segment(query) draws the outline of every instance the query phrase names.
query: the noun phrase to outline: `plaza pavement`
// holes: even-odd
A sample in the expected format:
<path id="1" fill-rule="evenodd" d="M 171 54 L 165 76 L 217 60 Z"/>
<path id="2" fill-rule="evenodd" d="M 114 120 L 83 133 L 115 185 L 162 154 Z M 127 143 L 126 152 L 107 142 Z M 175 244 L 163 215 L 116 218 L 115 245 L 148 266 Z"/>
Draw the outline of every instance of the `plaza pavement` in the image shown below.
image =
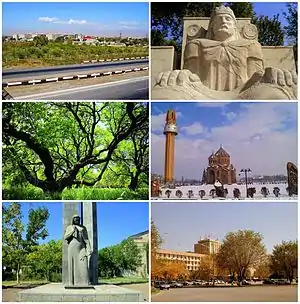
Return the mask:
<path id="1" fill-rule="evenodd" d="M 153 302 L 229 302 L 297 302 L 297 286 L 291 285 L 293 286 L 260 286 L 240 287 L 218 288 L 183 288 L 164 290 L 151 296 Z"/>

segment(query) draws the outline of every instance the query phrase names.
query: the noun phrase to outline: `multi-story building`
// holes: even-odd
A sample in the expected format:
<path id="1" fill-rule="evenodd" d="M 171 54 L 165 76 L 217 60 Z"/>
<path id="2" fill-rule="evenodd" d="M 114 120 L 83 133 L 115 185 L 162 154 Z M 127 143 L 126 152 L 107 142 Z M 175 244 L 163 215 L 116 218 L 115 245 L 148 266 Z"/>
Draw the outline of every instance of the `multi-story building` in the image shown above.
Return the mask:
<path id="1" fill-rule="evenodd" d="M 167 250 L 159 249 L 156 252 L 157 258 L 163 259 L 166 260 L 179 262 L 178 261 L 185 263 L 186 266 L 188 270 L 193 271 L 197 270 L 199 268 L 200 264 L 202 258 L 206 256 L 206 255 L 201 254 L 192 252 L 180 252 Z"/>
<path id="2" fill-rule="evenodd" d="M 219 241 L 218 240 L 214 240 L 207 238 L 203 239 L 201 239 L 195 244 L 194 245 L 194 252 L 196 253 L 208 255 L 217 254 L 219 251 L 221 245 Z"/>

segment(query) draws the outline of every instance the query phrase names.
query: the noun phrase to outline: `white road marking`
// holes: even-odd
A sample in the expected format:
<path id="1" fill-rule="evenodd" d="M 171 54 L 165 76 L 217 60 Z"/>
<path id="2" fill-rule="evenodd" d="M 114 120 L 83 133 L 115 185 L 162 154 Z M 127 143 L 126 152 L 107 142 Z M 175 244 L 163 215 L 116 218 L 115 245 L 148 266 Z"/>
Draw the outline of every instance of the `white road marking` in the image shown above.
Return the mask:
<path id="1" fill-rule="evenodd" d="M 143 81 L 147 78 L 149 81 L 149 76 L 141 76 L 143 77 L 128 79 L 122 80 L 109 83 L 100 84 L 92 85 L 87 86 L 78 88 L 74 88 L 62 90 L 50 92 L 41 93 L 32 95 L 20 96 L 14 98 L 19 100 L 26 99 L 36 99 L 43 98 L 48 97 L 46 98 L 54 97 L 62 95 L 69 93 L 82 92 L 92 90 L 99 88 L 111 87 L 121 85 L 119 84 L 124 84 L 134 82 L 139 82 Z M 137 89 L 140 90 L 144 90 L 142 89 Z"/>

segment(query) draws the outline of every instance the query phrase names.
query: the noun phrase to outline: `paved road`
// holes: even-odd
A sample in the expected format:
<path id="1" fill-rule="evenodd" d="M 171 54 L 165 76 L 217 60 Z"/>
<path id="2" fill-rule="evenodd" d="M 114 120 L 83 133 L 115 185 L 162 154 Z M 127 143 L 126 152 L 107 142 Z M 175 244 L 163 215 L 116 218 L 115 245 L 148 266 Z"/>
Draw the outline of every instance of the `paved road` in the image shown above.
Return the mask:
<path id="1" fill-rule="evenodd" d="M 106 100 L 104 99 L 113 100 L 129 100 L 142 99 L 144 100 L 149 99 L 149 77 L 147 76 L 137 78 L 129 79 L 113 82 L 101 84 L 87 86 L 75 88 L 37 94 L 32 95 L 20 96 L 15 99 L 22 100 L 24 99 L 29 100 L 45 100 L 49 99 L 58 100 Z"/>
<path id="2" fill-rule="evenodd" d="M 129 289 L 140 291 L 144 295 L 144 299 L 145 301 L 149 301 L 149 283 L 140 283 L 136 284 L 130 284 L 118 285 Z"/>
<path id="3" fill-rule="evenodd" d="M 133 68 L 144 65 L 149 63 L 148 59 L 141 59 L 139 60 L 121 61 L 115 62 L 93 63 L 89 64 L 69 65 L 58 66 L 46 68 L 23 69 L 17 70 L 9 70 L 3 71 L 2 76 L 2 82 L 13 81 L 27 79 L 31 78 L 32 79 L 36 77 L 41 78 L 42 76 L 51 77 L 58 75 L 66 75 L 80 73 L 80 74 L 85 73 L 97 71 L 116 70 Z"/>
<path id="4" fill-rule="evenodd" d="M 173 289 L 162 291 L 160 293 L 152 295 L 152 301 L 157 302 L 222 302 L 297 302 L 297 286 L 253 286 L 249 287 L 217 288 L 187 288 Z"/>

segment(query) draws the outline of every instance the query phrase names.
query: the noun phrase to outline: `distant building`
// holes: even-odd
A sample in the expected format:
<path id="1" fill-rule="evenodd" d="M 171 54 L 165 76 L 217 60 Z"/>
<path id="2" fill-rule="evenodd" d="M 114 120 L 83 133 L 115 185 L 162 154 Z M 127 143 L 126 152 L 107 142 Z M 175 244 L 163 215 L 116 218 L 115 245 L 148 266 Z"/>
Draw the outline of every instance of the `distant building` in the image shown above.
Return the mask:
<path id="1" fill-rule="evenodd" d="M 196 253 L 203 254 L 207 255 L 216 254 L 218 253 L 221 245 L 219 241 L 218 240 L 214 240 L 207 238 L 200 240 L 195 244 L 194 245 L 194 252 Z"/>
<path id="2" fill-rule="evenodd" d="M 230 161 L 230 155 L 224 150 L 222 146 L 221 146 L 219 150 L 215 153 L 213 153 L 208 157 L 209 164 L 206 170 L 206 184 L 213 184 L 217 181 L 221 182 L 223 184 L 234 184 L 237 182 L 236 175 L 236 170 Z"/>
<path id="3" fill-rule="evenodd" d="M 147 247 L 149 243 L 149 231 L 147 230 L 140 233 L 131 236 L 128 238 L 133 239 L 133 240 L 137 245 L 140 249 L 142 257 L 142 264 L 137 270 L 134 274 L 135 275 L 141 277 L 147 277 L 149 274 L 149 256 L 148 252 Z"/>
<path id="4" fill-rule="evenodd" d="M 157 249 L 159 250 L 156 250 L 156 254 L 157 258 L 171 261 L 182 262 L 184 263 L 189 271 L 194 271 L 198 269 L 200 265 L 201 261 L 201 259 L 207 256 L 207 255 L 197 253 L 189 252 L 180 252 L 168 250 L 161 249 Z"/>

